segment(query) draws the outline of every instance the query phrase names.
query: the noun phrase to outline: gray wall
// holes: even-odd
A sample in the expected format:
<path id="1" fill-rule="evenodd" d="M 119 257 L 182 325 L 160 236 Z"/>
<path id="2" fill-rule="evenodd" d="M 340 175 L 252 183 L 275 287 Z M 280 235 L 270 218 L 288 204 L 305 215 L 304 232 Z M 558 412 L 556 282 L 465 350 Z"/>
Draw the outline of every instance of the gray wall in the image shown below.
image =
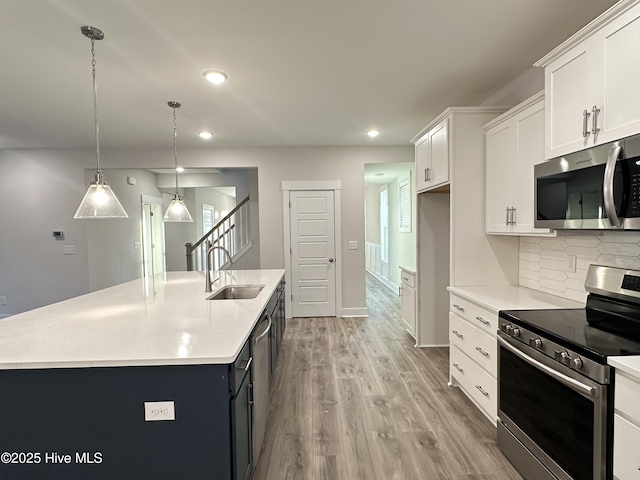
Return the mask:
<path id="1" fill-rule="evenodd" d="M 0 296 L 7 296 L 7 305 L 0 305 L 0 316 L 17 313 L 89 292 L 89 272 L 87 230 L 86 221 L 74 220 L 73 216 L 85 192 L 84 166 L 88 163 L 95 162 L 95 153 L 62 151 L 26 150 L 0 150 Z M 63 255 L 63 245 L 75 245 L 77 255 Z M 51 233 L 55 230 L 64 231 L 65 240 L 56 241 Z"/>

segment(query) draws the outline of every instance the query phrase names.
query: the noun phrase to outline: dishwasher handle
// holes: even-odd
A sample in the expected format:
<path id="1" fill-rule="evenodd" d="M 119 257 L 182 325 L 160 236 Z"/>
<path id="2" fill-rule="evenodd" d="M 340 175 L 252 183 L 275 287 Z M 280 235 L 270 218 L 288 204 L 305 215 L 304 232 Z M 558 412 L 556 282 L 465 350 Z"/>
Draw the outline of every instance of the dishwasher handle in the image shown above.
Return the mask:
<path id="1" fill-rule="evenodd" d="M 254 339 L 253 343 L 256 345 L 261 341 L 263 337 L 267 336 L 272 326 L 272 320 L 271 315 L 267 314 L 267 316 L 269 323 L 268 327 L 266 328 L 264 332 Z"/>

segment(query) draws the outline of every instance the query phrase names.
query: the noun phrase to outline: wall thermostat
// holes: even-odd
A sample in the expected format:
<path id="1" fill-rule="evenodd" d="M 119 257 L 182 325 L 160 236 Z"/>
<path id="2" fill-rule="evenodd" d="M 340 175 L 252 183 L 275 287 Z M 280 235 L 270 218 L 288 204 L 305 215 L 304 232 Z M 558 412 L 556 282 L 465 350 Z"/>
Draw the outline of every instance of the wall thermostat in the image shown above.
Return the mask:
<path id="1" fill-rule="evenodd" d="M 61 231 L 53 231 L 53 237 L 57 240 L 63 240 L 64 238 L 64 233 Z"/>

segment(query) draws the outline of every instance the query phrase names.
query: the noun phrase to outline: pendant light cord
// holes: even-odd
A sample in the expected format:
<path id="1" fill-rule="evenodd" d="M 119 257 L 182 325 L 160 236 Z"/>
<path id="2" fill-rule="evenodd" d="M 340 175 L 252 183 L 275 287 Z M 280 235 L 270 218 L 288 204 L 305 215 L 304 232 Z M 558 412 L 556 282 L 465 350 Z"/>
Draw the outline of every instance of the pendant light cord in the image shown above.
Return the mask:
<path id="1" fill-rule="evenodd" d="M 178 172 L 177 167 L 178 169 L 177 154 L 177 132 L 176 109 L 176 105 L 174 105 L 173 108 L 173 112 L 174 134 L 174 154 L 175 168 L 176 190 L 176 194 L 177 196 L 179 192 L 178 189 Z"/>
<path id="2" fill-rule="evenodd" d="M 100 167 L 100 155 L 99 132 L 98 114 L 97 97 L 96 65 L 95 54 L 95 39 L 91 37 L 92 70 L 93 86 L 94 121 L 95 127 L 96 155 L 97 161 L 97 174 L 100 176 L 102 173 Z"/>

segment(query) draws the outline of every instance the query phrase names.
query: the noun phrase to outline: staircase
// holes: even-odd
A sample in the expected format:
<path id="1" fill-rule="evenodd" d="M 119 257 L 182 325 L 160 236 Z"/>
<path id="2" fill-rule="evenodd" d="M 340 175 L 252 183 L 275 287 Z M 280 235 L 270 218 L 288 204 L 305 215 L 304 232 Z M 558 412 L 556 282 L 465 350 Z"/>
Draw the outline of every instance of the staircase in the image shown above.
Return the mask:
<path id="1" fill-rule="evenodd" d="M 234 262 L 250 249 L 252 245 L 249 215 L 249 195 L 242 201 L 233 210 L 217 223 L 214 227 L 195 243 L 186 243 L 186 250 L 187 271 L 204 271 L 206 259 L 206 240 L 210 241 L 212 245 L 217 245 L 225 248 Z M 228 260 L 222 249 L 215 249 L 212 253 L 214 270 L 224 269 L 228 267 Z"/>

